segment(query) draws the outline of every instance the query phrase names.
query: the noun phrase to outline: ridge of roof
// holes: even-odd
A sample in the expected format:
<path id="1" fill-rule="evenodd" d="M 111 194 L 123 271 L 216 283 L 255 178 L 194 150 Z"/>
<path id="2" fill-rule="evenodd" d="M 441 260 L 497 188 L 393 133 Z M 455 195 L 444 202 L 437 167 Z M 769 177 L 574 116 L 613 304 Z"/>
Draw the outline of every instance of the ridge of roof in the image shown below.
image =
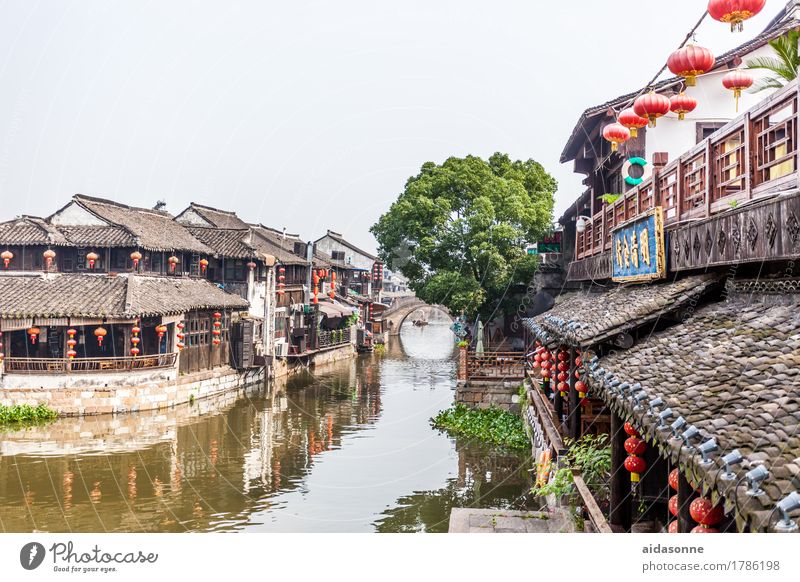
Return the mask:
<path id="1" fill-rule="evenodd" d="M 327 237 L 328 237 L 358 253 L 366 257 L 375 261 L 380 260 L 377 256 L 362 249 L 344 239 L 342 235 L 329 229 L 326 234 L 315 241 L 315 244 Z"/>

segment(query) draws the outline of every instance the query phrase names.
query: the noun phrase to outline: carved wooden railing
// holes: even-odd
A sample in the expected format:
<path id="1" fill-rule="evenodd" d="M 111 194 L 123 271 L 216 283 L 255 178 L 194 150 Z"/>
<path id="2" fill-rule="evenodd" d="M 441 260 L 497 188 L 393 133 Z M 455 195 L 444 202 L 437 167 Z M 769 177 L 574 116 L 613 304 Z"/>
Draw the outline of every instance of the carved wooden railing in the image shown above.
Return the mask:
<path id="1" fill-rule="evenodd" d="M 612 205 L 604 204 L 587 223 L 585 232 L 576 234 L 576 260 L 588 258 L 610 249 L 612 229 L 655 206 L 662 206 L 667 227 L 689 220 L 706 218 L 749 200 L 798 186 L 798 82 L 792 82 L 769 97 L 752 109 L 724 126 L 680 157 L 662 168 L 655 169 L 652 176 L 628 192 Z"/>
<path id="2" fill-rule="evenodd" d="M 29 373 L 52 374 L 121 372 L 134 370 L 168 368 L 174 367 L 178 353 L 169 353 L 149 356 L 109 358 L 76 358 L 72 360 L 65 358 L 31 358 L 9 357 L 5 358 L 4 365 L 6 373 Z"/>
<path id="3" fill-rule="evenodd" d="M 351 343 L 351 328 L 346 329 L 326 331 L 320 331 L 318 335 L 318 343 L 320 349 L 334 347 Z"/>
<path id="4" fill-rule="evenodd" d="M 470 351 L 467 355 L 467 380 L 496 379 L 523 379 L 525 375 L 525 354 L 521 352 L 487 352 L 480 354 Z"/>

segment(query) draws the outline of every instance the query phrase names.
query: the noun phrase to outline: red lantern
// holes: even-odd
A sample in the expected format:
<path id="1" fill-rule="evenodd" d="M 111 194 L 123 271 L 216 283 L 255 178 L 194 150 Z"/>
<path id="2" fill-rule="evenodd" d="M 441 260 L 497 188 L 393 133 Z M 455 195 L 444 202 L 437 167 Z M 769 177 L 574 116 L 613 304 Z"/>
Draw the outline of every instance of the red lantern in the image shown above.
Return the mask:
<path id="1" fill-rule="evenodd" d="M 213 345 L 216 347 L 220 345 L 221 344 L 221 340 L 218 338 L 214 338 L 212 341 Z"/>
<path id="2" fill-rule="evenodd" d="M 696 99 L 682 92 L 670 98 L 671 110 L 672 112 L 677 114 L 679 120 L 684 120 L 687 113 L 694 111 L 698 103 Z"/>
<path id="3" fill-rule="evenodd" d="M 161 342 L 168 330 L 168 328 L 164 325 L 160 325 L 156 327 L 156 331 L 158 335 L 159 342 Z"/>
<path id="4" fill-rule="evenodd" d="M 98 344 L 101 348 L 103 345 L 103 341 L 107 334 L 107 330 L 101 326 L 102 327 L 99 327 L 94 330 L 94 334 L 97 338 Z"/>
<path id="5" fill-rule="evenodd" d="M 623 125 L 615 122 L 605 126 L 603 130 L 603 138 L 611 143 L 611 152 L 617 152 L 619 148 L 619 145 L 627 141 L 631 138 L 631 132 Z"/>
<path id="6" fill-rule="evenodd" d="M 542 360 L 547 361 L 551 359 L 551 354 L 548 350 L 544 350 L 542 353 Z"/>
<path id="7" fill-rule="evenodd" d="M 213 313 L 213 318 L 217 319 L 221 319 L 222 318 L 222 314 L 220 312 L 217 312 Z"/>
<path id="8" fill-rule="evenodd" d="M 220 334 L 222 333 L 220 329 L 213 329 L 211 333 L 213 333 L 211 334 L 218 337 L 222 335 Z"/>
<path id="9" fill-rule="evenodd" d="M 247 263 L 247 266 L 251 272 L 255 271 L 258 265 L 253 261 L 251 261 Z"/>
<path id="10" fill-rule="evenodd" d="M 699 525 L 692 529 L 690 533 L 699 533 L 703 534 L 708 533 L 719 533 L 719 530 L 712 528 L 707 527 L 700 525 Z"/>
<path id="11" fill-rule="evenodd" d="M 670 110 L 670 100 L 664 96 L 652 91 L 637 98 L 634 103 L 633 108 L 636 114 L 649 120 L 650 127 L 656 127 L 656 123 L 657 119 L 667 114 Z"/>
<path id="12" fill-rule="evenodd" d="M 29 335 L 31 342 L 32 346 L 36 344 L 38 340 L 38 336 L 39 336 L 41 332 L 40 328 L 36 327 L 32 327 L 27 330 L 27 334 Z"/>
<path id="13" fill-rule="evenodd" d="M 679 478 L 679 470 L 676 468 L 669 473 L 668 479 L 668 483 L 671 488 L 676 491 L 678 490 Z"/>
<path id="14" fill-rule="evenodd" d="M 575 384 L 575 388 L 577 392 L 578 390 L 579 396 L 580 398 L 584 398 L 586 395 L 587 390 L 584 382 L 579 380 Z"/>
<path id="15" fill-rule="evenodd" d="M 70 359 L 68 360 L 72 360 L 77 356 L 77 352 L 73 349 L 71 349 L 67 351 L 67 357 Z"/>
<path id="16" fill-rule="evenodd" d="M 563 350 L 562 350 L 558 352 L 557 359 L 562 362 L 568 360 L 569 356 L 568 352 Z"/>
<path id="17" fill-rule="evenodd" d="M 626 422 L 623 427 L 624 430 L 629 436 L 634 437 L 640 438 L 641 436 L 640 434 L 631 423 L 627 422 Z"/>
<path id="18" fill-rule="evenodd" d="M 558 370 L 564 372 L 568 371 L 570 368 L 569 364 L 566 362 L 559 362 L 557 366 Z"/>
<path id="19" fill-rule="evenodd" d="M 2 258 L 4 264 L 4 268 L 8 268 L 12 259 L 13 259 L 14 255 L 11 251 L 7 250 L 0 254 L 0 258 Z"/>
<path id="20" fill-rule="evenodd" d="M 142 258 L 142 254 L 138 251 L 133 251 L 130 255 L 133 265 L 133 269 L 137 271 L 140 262 Z"/>
<path id="21" fill-rule="evenodd" d="M 724 511 L 722 505 L 714 506 L 709 498 L 699 497 L 691 503 L 689 508 L 692 519 L 701 525 L 706 526 L 713 526 L 719 524 L 724 517 Z"/>
<path id="22" fill-rule="evenodd" d="M 724 76 L 722 80 L 723 86 L 727 89 L 733 91 L 736 103 L 736 111 L 739 112 L 739 101 L 743 90 L 750 88 L 754 82 L 753 76 L 741 70 L 734 70 Z"/>
<path id="23" fill-rule="evenodd" d="M 222 325 L 220 321 L 214 321 L 213 324 L 214 328 L 221 328 Z"/>
<path id="24" fill-rule="evenodd" d="M 89 252 L 86 256 L 89 266 L 90 269 L 94 269 L 96 262 L 99 258 L 98 254 L 93 252 Z"/>
<path id="25" fill-rule="evenodd" d="M 669 511 L 673 516 L 678 517 L 679 510 L 678 499 L 678 495 L 676 494 L 669 499 L 668 506 Z"/>
<path id="26" fill-rule="evenodd" d="M 624 466 L 631 474 L 631 482 L 638 483 L 641 477 L 641 473 L 645 472 L 647 468 L 647 465 L 643 458 L 636 456 L 630 456 L 625 459 Z"/>
<path id="27" fill-rule="evenodd" d="M 557 386 L 558 391 L 560 392 L 562 396 L 565 396 L 569 388 L 568 384 L 564 382 L 560 382 Z"/>
<path id="28" fill-rule="evenodd" d="M 68 336 L 72 339 L 73 338 L 74 338 L 78 331 L 73 328 L 69 328 L 67 331 Z"/>
<path id="29" fill-rule="evenodd" d="M 209 261 L 206 259 L 200 259 L 199 264 L 201 270 L 201 274 L 205 274 L 209 264 Z"/>
<path id="30" fill-rule="evenodd" d="M 674 520 L 669 523 L 668 529 L 668 533 L 672 534 L 677 533 L 678 533 L 678 520 Z"/>
<path id="31" fill-rule="evenodd" d="M 134 346 L 130 350 L 130 352 L 133 357 L 137 357 L 140 353 L 140 349 L 139 348 Z"/>
<path id="32" fill-rule="evenodd" d="M 638 130 L 647 126 L 648 124 L 648 119 L 640 116 L 631 108 L 627 108 L 620 113 L 618 119 L 618 123 L 627 128 L 630 132 L 630 137 L 634 138 L 638 137 Z"/>
<path id="33" fill-rule="evenodd" d="M 137 345 L 141 342 L 141 338 L 135 336 L 131 338 L 131 343 L 135 346 L 139 346 Z"/>
<path id="34" fill-rule="evenodd" d="M 636 437 L 629 437 L 624 443 L 624 447 L 626 451 L 629 455 L 643 455 L 647 448 L 646 443 L 642 440 Z"/>
<path id="35" fill-rule="evenodd" d="M 557 379 L 561 382 L 566 382 L 568 378 L 568 374 L 564 372 L 559 372 L 558 376 L 557 374 Z"/>
<path id="36" fill-rule="evenodd" d="M 185 329 L 185 324 L 182 322 L 180 322 L 176 324 L 176 328 L 181 331 Z"/>
<path id="37" fill-rule="evenodd" d="M 688 88 L 696 85 L 696 78 L 710 71 L 715 66 L 715 57 L 711 51 L 703 47 L 692 45 L 687 45 L 673 52 L 668 59 L 667 64 L 671 72 L 677 76 L 684 77 Z"/>
<path id="38" fill-rule="evenodd" d="M 55 252 L 49 249 L 45 251 L 44 250 L 43 257 L 44 257 L 47 269 L 50 269 L 54 260 L 56 256 Z"/>
<path id="39" fill-rule="evenodd" d="M 137 326 L 134 326 L 131 331 L 135 335 L 137 335 L 141 333 L 141 328 Z"/>
<path id="40" fill-rule="evenodd" d="M 579 356 L 578 355 L 575 359 L 575 366 L 578 367 L 582 366 L 582 358 Z"/>
<path id="41" fill-rule="evenodd" d="M 758 14 L 765 6 L 766 0 L 710 0 L 708 6 L 708 14 L 715 20 L 726 23 L 730 23 L 732 32 L 741 32 L 743 29 L 743 21 L 747 20 Z"/>
<path id="42" fill-rule="evenodd" d="M 175 256 L 171 256 L 168 258 L 168 262 L 170 266 L 170 272 L 173 273 L 175 272 L 177 266 L 180 262 L 179 258 Z"/>

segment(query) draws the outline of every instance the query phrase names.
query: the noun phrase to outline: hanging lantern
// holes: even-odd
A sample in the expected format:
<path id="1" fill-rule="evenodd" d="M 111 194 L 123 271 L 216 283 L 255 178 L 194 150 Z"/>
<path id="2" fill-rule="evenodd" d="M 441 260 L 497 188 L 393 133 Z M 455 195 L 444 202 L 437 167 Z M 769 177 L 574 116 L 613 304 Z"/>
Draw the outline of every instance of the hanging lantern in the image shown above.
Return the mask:
<path id="1" fill-rule="evenodd" d="M 557 386 L 557 388 L 563 398 L 567 396 L 567 392 L 569 388 L 568 384 L 564 382 L 559 382 Z"/>
<path id="2" fill-rule="evenodd" d="M 689 512 L 693 520 L 704 527 L 711 527 L 720 523 L 724 517 L 724 510 L 722 504 L 714 506 L 709 498 L 699 497 L 690 504 Z"/>
<path id="3" fill-rule="evenodd" d="M 181 331 L 185 329 L 185 323 L 181 322 L 180 322 L 176 324 L 176 328 Z"/>
<path id="4" fill-rule="evenodd" d="M 90 269 L 94 269 L 96 263 L 99 258 L 98 254 L 93 252 L 89 252 L 86 256 L 87 261 Z"/>
<path id="5" fill-rule="evenodd" d="M 575 384 L 575 388 L 578 392 L 580 398 L 584 398 L 586 395 L 587 390 L 586 387 L 585 383 L 582 381 L 578 380 Z"/>
<path id="6" fill-rule="evenodd" d="M 141 338 L 135 336 L 131 338 L 131 341 L 132 345 L 137 346 L 140 344 L 141 340 Z"/>
<path id="7" fill-rule="evenodd" d="M 736 111 L 739 112 L 739 101 L 743 90 L 750 88 L 754 82 L 753 76 L 746 72 L 741 70 L 735 70 L 728 73 L 723 77 L 722 82 L 723 86 L 727 89 L 733 91 L 736 103 Z"/>
<path id="8" fill-rule="evenodd" d="M 743 29 L 743 22 L 758 14 L 765 6 L 766 0 L 710 0 L 708 4 L 708 14 L 714 19 L 718 21 L 731 24 L 731 32 L 741 32 Z"/>
<path id="9" fill-rule="evenodd" d="M 631 138 L 631 132 L 623 125 L 615 122 L 605 126 L 603 130 L 603 138 L 611 143 L 611 152 L 617 152 L 619 148 L 619 145 L 627 141 Z"/>
<path id="10" fill-rule="evenodd" d="M 247 266 L 251 272 L 255 271 L 258 265 L 253 261 L 251 261 L 247 263 Z"/>
<path id="11" fill-rule="evenodd" d="M 29 335 L 31 342 L 32 345 L 34 345 L 38 342 L 38 338 L 41 332 L 40 328 L 36 327 L 32 327 L 27 330 L 27 334 Z"/>
<path id="12" fill-rule="evenodd" d="M 632 437 L 640 438 L 641 436 L 640 434 L 631 423 L 627 422 L 626 422 L 623 427 L 625 433 Z"/>
<path id="13" fill-rule="evenodd" d="M 68 335 L 70 339 L 73 339 L 78 332 L 73 328 L 69 328 L 67 331 L 67 335 Z"/>
<path id="14" fill-rule="evenodd" d="M 676 468 L 669 473 L 668 479 L 668 483 L 671 488 L 676 491 L 678 490 L 679 478 L 679 470 Z"/>
<path id="15" fill-rule="evenodd" d="M 648 119 L 640 116 L 631 108 L 626 108 L 618 115 L 618 123 L 626 128 L 630 131 L 630 137 L 634 138 L 638 137 L 638 130 L 647 126 L 648 124 Z"/>
<path id="16" fill-rule="evenodd" d="M 220 319 L 222 318 L 222 314 L 219 312 L 214 312 L 213 314 L 213 318 L 216 319 Z"/>
<path id="17" fill-rule="evenodd" d="M 104 327 L 100 326 L 94 330 L 94 334 L 96 337 L 98 342 L 98 346 L 102 347 L 104 339 L 107 335 L 107 331 Z"/>
<path id="18" fill-rule="evenodd" d="M 132 261 L 134 270 L 138 270 L 138 267 L 140 262 L 142 258 L 142 254 L 138 251 L 135 251 L 130 254 L 130 257 Z"/>
<path id="19" fill-rule="evenodd" d="M 177 266 L 180 262 L 179 258 L 173 255 L 168 258 L 168 263 L 170 266 L 170 272 L 174 274 Z"/>
<path id="20" fill-rule="evenodd" d="M 677 520 L 673 520 L 669 523 L 668 528 L 668 533 L 672 534 L 677 533 L 678 533 L 678 525 L 679 525 Z"/>
<path id="21" fill-rule="evenodd" d="M 67 351 L 67 356 L 70 361 L 74 359 L 77 355 L 77 352 L 73 349 L 71 349 Z"/>
<path id="22" fill-rule="evenodd" d="M 209 261 L 206 259 L 200 259 L 199 264 L 201 272 L 201 274 L 205 274 L 209 264 Z"/>
<path id="23" fill-rule="evenodd" d="M 682 92 L 670 98 L 670 110 L 678 115 L 678 120 L 684 120 L 687 113 L 694 111 L 698 104 L 697 100 Z"/>
<path id="24" fill-rule="evenodd" d="M 8 268 L 12 259 L 13 259 L 14 255 L 11 251 L 7 250 L 0 254 L 0 258 L 2 258 L 4 264 L 4 268 Z"/>
<path id="25" fill-rule="evenodd" d="M 712 52 L 706 48 L 689 44 L 673 52 L 668 59 L 667 64 L 670 71 L 675 75 L 685 78 L 686 87 L 692 87 L 696 86 L 696 78 L 710 71 L 714 66 L 716 61 Z"/>
<path id="26" fill-rule="evenodd" d="M 131 355 L 135 358 L 136 357 L 141 353 L 139 348 L 135 346 L 130 349 L 130 351 Z"/>
<path id="27" fill-rule="evenodd" d="M 141 332 L 141 328 L 137 326 L 134 326 L 131 331 L 134 335 L 135 336 L 140 334 Z"/>
<path id="28" fill-rule="evenodd" d="M 55 252 L 49 249 L 43 252 L 43 256 L 45 260 L 46 268 L 49 270 L 51 267 L 54 260 L 56 256 Z"/>
<path id="29" fill-rule="evenodd" d="M 717 529 L 704 526 L 700 525 L 699 525 L 692 529 L 690 533 L 702 533 L 700 534 L 709 533 L 721 533 Z"/>
<path id="30" fill-rule="evenodd" d="M 70 339 L 66 342 L 69 349 L 74 350 L 77 345 L 77 340 L 73 339 Z"/>
<path id="31" fill-rule="evenodd" d="M 214 321 L 213 324 L 214 328 L 221 328 L 222 325 L 220 321 Z"/>
<path id="32" fill-rule="evenodd" d="M 679 512 L 678 495 L 676 494 L 671 497 L 668 502 L 668 509 L 671 515 L 678 517 Z"/>
<path id="33" fill-rule="evenodd" d="M 563 350 L 560 350 L 557 357 L 559 361 L 564 362 L 568 360 L 569 358 L 569 353 L 565 350 L 561 349 Z"/>
<path id="34" fill-rule="evenodd" d="M 577 367 L 581 367 L 582 365 L 582 358 L 579 356 L 578 355 L 575 359 L 575 366 Z"/>
<path id="35" fill-rule="evenodd" d="M 646 442 L 636 437 L 629 437 L 624 443 L 624 447 L 626 451 L 629 455 L 642 455 L 647 450 Z"/>
<path id="36" fill-rule="evenodd" d="M 219 346 L 221 344 L 221 340 L 219 338 L 215 337 L 216 338 L 213 338 L 212 342 L 215 347 Z"/>
<path id="37" fill-rule="evenodd" d="M 167 326 L 163 325 L 158 325 L 155 329 L 157 333 L 159 341 L 160 342 L 161 342 L 168 331 L 168 330 Z"/>
<path id="38" fill-rule="evenodd" d="M 631 483 L 638 483 L 641 478 L 641 474 L 646 471 L 647 465 L 645 461 L 642 457 L 634 456 L 630 456 L 625 459 L 624 466 L 631 474 Z"/>
<path id="39" fill-rule="evenodd" d="M 559 372 L 558 376 L 557 374 L 557 379 L 561 382 L 566 382 L 568 378 L 568 374 L 564 372 Z"/>
<path id="40" fill-rule="evenodd" d="M 648 119 L 650 127 L 655 128 L 657 119 L 667 114 L 670 110 L 670 102 L 668 98 L 652 91 L 642 95 L 635 100 L 633 107 L 635 113 L 644 118 Z"/>

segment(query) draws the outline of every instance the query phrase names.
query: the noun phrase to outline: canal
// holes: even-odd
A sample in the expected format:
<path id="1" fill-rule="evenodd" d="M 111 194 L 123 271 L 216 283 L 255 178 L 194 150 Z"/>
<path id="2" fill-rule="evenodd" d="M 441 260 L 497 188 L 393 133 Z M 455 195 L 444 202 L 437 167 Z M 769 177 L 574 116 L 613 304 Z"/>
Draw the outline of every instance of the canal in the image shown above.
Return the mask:
<path id="1" fill-rule="evenodd" d="M 194 531 L 325 532 L 446 532 L 451 507 L 524 508 L 528 502 L 529 464 L 520 456 L 442 434 L 430 427 L 429 418 L 452 404 L 456 366 L 452 337 L 447 322 L 433 322 L 425 328 L 404 325 L 400 338 L 393 338 L 384 354 L 366 355 L 313 376 L 297 377 L 266 390 L 262 387 L 161 412 L 64 420 L 20 431 L 0 431 L 0 530 L 6 532 L 171 532 Z"/>

